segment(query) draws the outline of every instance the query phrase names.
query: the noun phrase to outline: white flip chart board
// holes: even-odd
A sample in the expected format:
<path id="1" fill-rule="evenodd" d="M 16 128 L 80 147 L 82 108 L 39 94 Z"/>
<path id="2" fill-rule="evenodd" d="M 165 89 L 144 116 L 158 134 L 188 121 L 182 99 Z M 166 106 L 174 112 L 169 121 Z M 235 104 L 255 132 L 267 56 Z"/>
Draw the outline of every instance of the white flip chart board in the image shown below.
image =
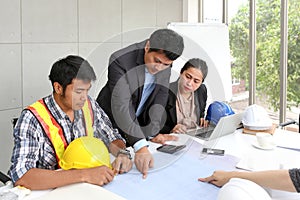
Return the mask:
<path id="1" fill-rule="evenodd" d="M 175 61 L 173 65 L 172 75 L 170 82 L 175 81 L 178 77 L 181 68 L 188 59 L 196 57 L 202 59 L 207 62 L 208 68 L 208 74 L 204 82 L 208 89 L 208 102 L 216 100 L 221 101 L 230 101 L 232 98 L 232 89 L 231 68 L 230 55 L 229 38 L 229 34 L 228 27 L 224 24 L 214 24 L 192 23 L 174 23 L 176 22 L 168 24 L 167 28 L 175 31 L 182 35 L 184 39 L 185 47 L 182 56 Z"/>

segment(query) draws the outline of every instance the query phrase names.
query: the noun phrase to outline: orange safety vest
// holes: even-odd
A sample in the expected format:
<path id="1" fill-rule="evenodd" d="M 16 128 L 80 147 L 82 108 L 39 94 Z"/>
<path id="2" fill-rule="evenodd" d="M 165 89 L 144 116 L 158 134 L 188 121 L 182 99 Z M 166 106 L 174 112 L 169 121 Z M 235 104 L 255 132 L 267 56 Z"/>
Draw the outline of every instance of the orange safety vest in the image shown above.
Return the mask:
<path id="1" fill-rule="evenodd" d="M 26 108 L 31 111 L 36 117 L 52 144 L 54 148 L 56 155 L 57 162 L 59 163 L 64 153 L 64 152 L 68 145 L 64 136 L 63 129 L 53 116 L 42 99 L 39 100 Z M 94 133 L 93 128 L 93 123 L 94 119 L 93 116 L 93 112 L 90 101 L 88 100 L 87 100 L 84 105 L 82 109 L 82 110 L 84 117 L 85 124 L 86 130 L 86 135 L 89 136 L 93 136 Z"/>

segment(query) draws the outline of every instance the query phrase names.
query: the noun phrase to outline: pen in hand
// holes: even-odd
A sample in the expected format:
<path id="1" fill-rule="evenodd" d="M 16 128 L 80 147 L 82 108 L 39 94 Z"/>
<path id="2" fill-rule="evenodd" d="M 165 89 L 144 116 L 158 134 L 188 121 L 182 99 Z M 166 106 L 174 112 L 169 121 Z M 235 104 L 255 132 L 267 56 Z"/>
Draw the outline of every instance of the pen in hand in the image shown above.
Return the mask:
<path id="1" fill-rule="evenodd" d="M 121 162 L 119 168 L 118 173 L 120 173 L 122 169 L 122 164 Z"/>
<path id="2" fill-rule="evenodd" d="M 118 170 L 116 167 L 114 170 L 114 174 L 115 176 L 119 174 L 120 174 L 120 173 L 122 169 L 122 163 L 120 163 Z"/>

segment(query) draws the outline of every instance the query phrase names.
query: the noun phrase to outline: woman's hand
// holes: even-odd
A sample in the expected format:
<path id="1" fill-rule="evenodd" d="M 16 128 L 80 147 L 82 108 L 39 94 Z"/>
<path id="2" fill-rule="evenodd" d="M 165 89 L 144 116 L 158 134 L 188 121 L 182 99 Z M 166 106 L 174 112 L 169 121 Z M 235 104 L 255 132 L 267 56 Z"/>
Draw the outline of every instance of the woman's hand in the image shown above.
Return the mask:
<path id="1" fill-rule="evenodd" d="M 200 127 L 208 127 L 209 123 L 209 121 L 204 119 L 205 118 L 200 118 Z"/>
<path id="2" fill-rule="evenodd" d="M 219 171 L 215 171 L 211 176 L 204 178 L 198 178 L 198 181 L 207 182 L 215 185 L 219 187 L 220 187 L 227 183 L 233 176 L 234 172 Z"/>

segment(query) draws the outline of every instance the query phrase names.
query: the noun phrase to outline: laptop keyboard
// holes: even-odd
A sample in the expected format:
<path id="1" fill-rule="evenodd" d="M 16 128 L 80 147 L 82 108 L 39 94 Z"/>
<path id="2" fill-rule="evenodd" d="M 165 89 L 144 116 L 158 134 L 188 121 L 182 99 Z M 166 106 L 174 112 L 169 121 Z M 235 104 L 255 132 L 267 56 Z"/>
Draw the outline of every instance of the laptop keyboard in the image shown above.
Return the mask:
<path id="1" fill-rule="evenodd" d="M 205 138 L 209 138 L 211 135 L 215 127 L 216 126 L 208 126 L 210 127 L 202 128 L 197 130 L 195 135 L 196 137 Z"/>

